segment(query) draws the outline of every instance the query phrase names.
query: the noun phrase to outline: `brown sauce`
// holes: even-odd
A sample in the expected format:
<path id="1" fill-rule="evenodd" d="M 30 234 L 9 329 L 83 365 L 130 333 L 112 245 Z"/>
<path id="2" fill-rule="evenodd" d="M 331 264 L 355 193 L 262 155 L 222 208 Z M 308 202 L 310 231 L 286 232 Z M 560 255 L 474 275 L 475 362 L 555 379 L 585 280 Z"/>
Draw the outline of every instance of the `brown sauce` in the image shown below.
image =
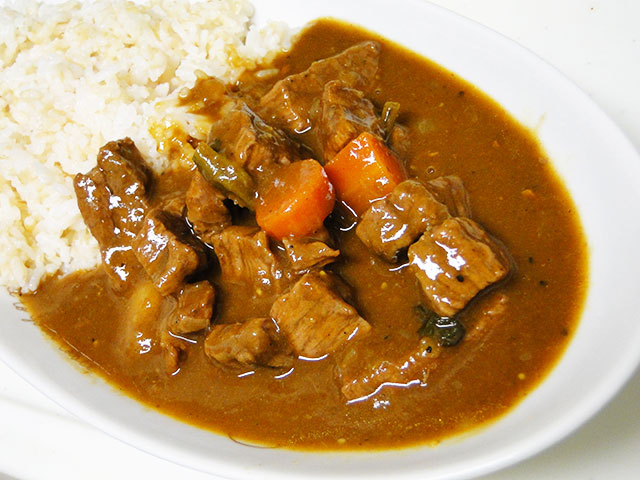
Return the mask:
<path id="1" fill-rule="evenodd" d="M 422 443 L 433 443 L 499 418 L 530 392 L 555 364 L 576 329 L 586 288 L 587 249 L 575 208 L 533 135 L 481 92 L 440 67 L 369 32 L 331 21 L 319 21 L 303 32 L 291 50 L 274 61 L 282 76 L 305 69 L 314 60 L 330 56 L 363 39 L 375 38 L 383 44 L 379 83 L 372 100 L 380 107 L 387 99 L 401 103 L 400 123 L 421 133 L 413 136 L 408 166 L 410 174 L 424 181 L 448 174 L 460 175 L 470 194 L 473 217 L 507 246 L 518 268 L 508 283 L 476 299 L 464 312 L 469 320 L 502 294 L 509 298 L 508 314 L 478 350 L 469 350 L 464 342 L 447 350 L 446 368 L 433 371 L 426 387 L 386 388 L 370 399 L 347 405 L 335 378 L 334 363 L 329 359 L 314 362 L 295 360 L 293 371 L 284 373 L 265 368 L 246 371 L 244 375 L 215 367 L 202 351 L 203 332 L 189 348 L 186 360 L 176 374 L 169 377 L 152 332 L 132 329 L 125 299 L 110 291 L 103 269 L 46 280 L 35 294 L 21 297 L 36 322 L 74 357 L 132 397 L 187 422 L 244 441 L 297 449 L 360 449 L 393 448 Z M 367 252 L 352 232 L 340 240 L 341 260 L 334 268 L 357 290 L 355 307 L 376 328 L 371 340 L 382 353 L 415 333 L 419 326 L 412 312 L 420 300 L 414 279 Z M 248 88 L 252 76 L 245 77 L 239 88 Z M 276 80 L 271 79 L 251 88 L 265 88 Z M 234 305 L 232 294 L 226 296 L 226 305 Z M 264 311 L 259 303 L 250 308 Z"/>

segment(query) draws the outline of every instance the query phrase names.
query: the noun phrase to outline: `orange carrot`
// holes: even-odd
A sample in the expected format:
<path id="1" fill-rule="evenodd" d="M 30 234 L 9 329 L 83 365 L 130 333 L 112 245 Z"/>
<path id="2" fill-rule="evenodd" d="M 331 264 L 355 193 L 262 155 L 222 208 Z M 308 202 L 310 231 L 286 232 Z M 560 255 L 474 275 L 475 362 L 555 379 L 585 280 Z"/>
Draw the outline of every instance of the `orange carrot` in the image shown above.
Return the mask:
<path id="1" fill-rule="evenodd" d="M 332 211 L 335 201 L 334 190 L 321 164 L 315 160 L 309 159 L 290 164 L 279 169 L 268 186 L 259 193 L 259 200 L 256 209 L 256 220 L 259 226 L 271 236 L 280 239 L 288 236 L 301 237 L 312 233 L 322 226 L 324 220 Z"/>
<path id="2" fill-rule="evenodd" d="M 363 132 L 348 144 L 331 160 L 324 166 L 331 182 L 335 187 L 337 196 L 358 215 L 362 214 L 368 207 L 371 202 L 387 195 L 401 182 L 406 178 L 402 165 L 395 155 L 388 149 L 382 140 L 367 132 Z"/>

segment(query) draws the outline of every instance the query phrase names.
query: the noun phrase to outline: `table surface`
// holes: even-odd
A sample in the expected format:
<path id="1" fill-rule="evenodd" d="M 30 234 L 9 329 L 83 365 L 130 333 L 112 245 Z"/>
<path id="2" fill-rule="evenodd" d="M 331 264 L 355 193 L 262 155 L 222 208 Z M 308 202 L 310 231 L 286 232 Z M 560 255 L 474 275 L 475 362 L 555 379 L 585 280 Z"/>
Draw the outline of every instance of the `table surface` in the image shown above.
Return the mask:
<path id="1" fill-rule="evenodd" d="M 587 93 L 618 125 L 640 151 L 640 35 L 640 2 L 633 0 L 538 0 L 534 1 L 492 0 L 434 0 L 433 2 L 494 29 L 531 50 L 566 75 Z M 153 477 L 158 480 L 176 478 L 201 480 L 215 478 L 156 458 L 113 439 L 60 408 L 0 363 L 0 479 L 85 478 L 99 479 Z M 625 387 L 594 419 L 568 438 L 537 456 L 512 467 L 483 478 L 495 480 L 545 478 L 608 480 L 640 478 L 640 370 Z"/>

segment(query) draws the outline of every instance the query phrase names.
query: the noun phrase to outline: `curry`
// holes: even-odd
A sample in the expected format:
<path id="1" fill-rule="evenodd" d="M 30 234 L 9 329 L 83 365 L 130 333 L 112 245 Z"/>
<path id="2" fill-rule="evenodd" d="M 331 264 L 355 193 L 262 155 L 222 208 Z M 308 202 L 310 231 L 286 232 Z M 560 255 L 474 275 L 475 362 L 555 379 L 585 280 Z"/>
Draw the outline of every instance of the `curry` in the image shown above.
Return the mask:
<path id="1" fill-rule="evenodd" d="M 444 69 L 368 31 L 331 20 L 319 20 L 303 31 L 290 51 L 231 85 L 203 78 L 182 100 L 211 119 L 212 131 L 207 141 L 189 140 L 196 149 L 193 168 L 173 170 L 153 178 L 129 139 L 110 143 L 101 150 L 96 169 L 75 178 L 79 206 L 104 255 L 102 268 L 46 280 L 34 294 L 20 297 L 39 326 L 76 359 L 132 397 L 181 420 L 247 442 L 286 448 L 321 450 L 394 448 L 436 442 L 486 424 L 506 413 L 540 382 L 561 356 L 578 324 L 586 285 L 588 251 L 575 208 L 533 135 L 481 92 Z M 119 217 L 117 234 L 103 227 L 115 217 L 97 217 L 100 187 L 112 193 L 125 178 L 131 179 L 118 201 L 125 213 Z M 112 175 L 114 164 L 126 173 Z M 331 70 L 336 80 L 322 77 Z M 367 162 L 357 159 L 365 150 Z"/>

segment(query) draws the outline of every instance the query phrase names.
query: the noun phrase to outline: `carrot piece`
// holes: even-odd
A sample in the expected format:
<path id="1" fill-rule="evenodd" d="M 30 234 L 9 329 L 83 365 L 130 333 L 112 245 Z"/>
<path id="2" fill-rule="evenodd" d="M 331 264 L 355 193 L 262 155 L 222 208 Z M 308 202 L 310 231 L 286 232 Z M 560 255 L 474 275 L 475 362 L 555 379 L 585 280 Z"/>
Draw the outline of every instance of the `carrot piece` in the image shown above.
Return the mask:
<path id="1" fill-rule="evenodd" d="M 336 190 L 337 197 L 342 201 L 358 215 L 362 214 L 368 207 L 371 202 L 387 195 L 401 182 L 407 177 L 399 160 L 386 146 L 382 140 L 367 132 L 363 132 L 348 144 L 331 160 L 325 165 L 325 169 Z"/>
<path id="2" fill-rule="evenodd" d="M 299 237 L 311 234 L 322 226 L 324 220 L 332 211 L 335 201 L 334 190 L 321 164 L 315 160 L 309 159 L 296 162 L 280 168 L 276 173 L 266 188 L 259 192 L 259 200 L 256 209 L 256 220 L 259 226 L 271 236 L 280 239 L 288 236 Z"/>

